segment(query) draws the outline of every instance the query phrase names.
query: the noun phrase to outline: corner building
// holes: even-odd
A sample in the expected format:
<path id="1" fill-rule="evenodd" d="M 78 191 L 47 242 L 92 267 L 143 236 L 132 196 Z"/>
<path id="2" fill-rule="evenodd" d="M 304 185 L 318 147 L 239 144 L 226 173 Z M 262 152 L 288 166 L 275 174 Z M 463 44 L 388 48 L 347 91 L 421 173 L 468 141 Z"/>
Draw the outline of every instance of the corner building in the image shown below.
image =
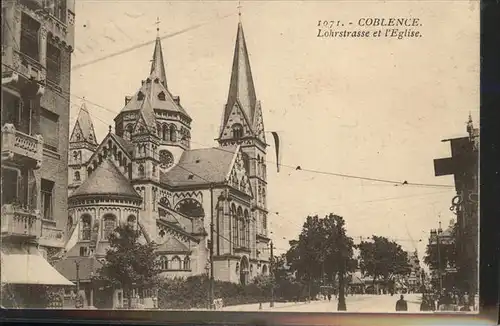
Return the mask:
<path id="1" fill-rule="evenodd" d="M 41 285 L 73 285 L 46 262 L 65 247 L 64 231 L 67 219 L 67 159 L 68 155 L 70 71 L 71 57 L 74 46 L 74 27 L 75 15 L 74 1 L 68 0 L 36 1 L 30 0 L 2 1 L 2 87 L 1 91 L 2 135 L 2 179 L 1 256 L 2 264 L 1 273 L 2 283 L 22 287 Z"/>
<path id="2" fill-rule="evenodd" d="M 103 261 L 108 245 L 107 236 L 118 223 L 131 223 L 142 232 L 142 241 L 153 241 L 159 244 L 158 250 L 164 277 L 197 275 L 209 272 L 210 223 L 214 223 L 214 271 L 215 279 L 246 284 L 257 275 L 269 273 L 269 259 L 266 199 L 267 184 L 266 171 L 266 144 L 261 106 L 256 96 L 242 24 L 238 25 L 228 96 L 217 140 L 220 146 L 211 148 L 191 149 L 191 117 L 178 96 L 173 95 L 169 89 L 160 39 L 156 40 L 150 72 L 134 95 L 125 97 L 124 107 L 115 118 L 115 134 L 111 130 L 99 144 L 96 140 L 92 120 L 84 104 L 70 138 L 69 169 L 69 215 L 67 229 L 66 257 L 87 256 L 92 260 Z"/>

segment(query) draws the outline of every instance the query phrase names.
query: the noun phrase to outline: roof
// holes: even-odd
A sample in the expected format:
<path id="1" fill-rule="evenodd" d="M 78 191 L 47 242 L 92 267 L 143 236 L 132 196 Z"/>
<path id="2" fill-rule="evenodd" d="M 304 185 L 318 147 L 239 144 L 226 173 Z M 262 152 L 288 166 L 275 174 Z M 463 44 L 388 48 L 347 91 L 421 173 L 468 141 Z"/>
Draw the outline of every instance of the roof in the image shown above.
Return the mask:
<path id="1" fill-rule="evenodd" d="M 168 89 L 166 76 L 165 67 L 163 56 L 161 42 L 161 40 L 158 36 L 156 39 L 152 62 L 151 65 L 151 69 L 150 74 L 154 73 L 160 78 L 160 82 L 163 84 L 166 89 Z"/>
<path id="2" fill-rule="evenodd" d="M 85 103 L 83 103 L 79 111 L 78 117 L 74 127 L 70 138 L 70 142 L 75 142 L 86 141 L 93 145 L 97 145 L 96 137 L 95 136 L 95 132 L 92 120 Z M 82 135 L 83 139 L 78 140 L 76 137 L 77 133 L 78 135 L 80 130 Z"/>
<path id="3" fill-rule="evenodd" d="M 81 196 L 99 195 L 127 197 L 133 199 L 141 199 L 141 197 L 135 190 L 128 180 L 118 169 L 111 160 L 109 157 L 103 161 L 83 184 L 71 194 L 70 198 Z"/>
<path id="4" fill-rule="evenodd" d="M 74 284 L 61 274 L 44 259 L 36 248 L 13 250 L 8 250 L 14 248 L 8 248 L 4 245 L 0 256 L 1 262 L 1 283 L 18 284 L 56 285 L 60 285 L 73 286 Z"/>
<path id="5" fill-rule="evenodd" d="M 228 98 L 224 114 L 223 122 L 224 126 L 228 119 L 232 109 L 237 102 L 249 120 L 250 124 L 253 124 L 254 120 L 255 109 L 257 101 L 251 70 L 248 52 L 241 22 L 238 25 L 232 68 Z"/>
<path id="6" fill-rule="evenodd" d="M 80 280 L 88 280 L 97 273 L 98 269 L 102 267 L 102 263 L 101 263 L 94 257 L 68 257 L 59 261 L 55 264 L 55 268 L 63 275 L 70 280 L 76 280 L 76 267 L 78 263 L 79 268 L 78 272 L 78 276 Z"/>
<path id="7" fill-rule="evenodd" d="M 154 110 L 164 110 L 182 113 L 184 115 L 190 119 L 189 115 L 184 108 L 180 105 L 178 97 L 174 97 L 167 88 L 165 71 L 164 67 L 163 56 L 161 48 L 160 40 L 157 38 L 149 77 L 143 82 L 140 88 L 133 97 L 132 96 L 120 113 L 139 110 L 146 113 L 143 113 L 147 124 L 152 122 L 151 119 L 154 118 Z M 163 92 L 164 98 L 159 95 Z"/>
<path id="8" fill-rule="evenodd" d="M 190 150 L 184 151 L 177 165 L 165 173 L 161 173 L 160 178 L 160 182 L 172 186 L 186 186 L 225 182 L 228 173 L 229 173 L 232 163 L 237 151 L 237 147 L 221 148 L 211 148 Z"/>
<path id="9" fill-rule="evenodd" d="M 189 252 L 189 248 L 179 240 L 172 236 L 170 236 L 166 241 L 157 248 L 157 251 L 163 252 L 167 252 L 184 253 Z"/>
<path id="10" fill-rule="evenodd" d="M 134 144 L 129 141 L 121 137 L 116 135 L 117 134 L 110 133 L 110 136 L 120 145 L 129 153 L 133 153 L 134 149 Z"/>

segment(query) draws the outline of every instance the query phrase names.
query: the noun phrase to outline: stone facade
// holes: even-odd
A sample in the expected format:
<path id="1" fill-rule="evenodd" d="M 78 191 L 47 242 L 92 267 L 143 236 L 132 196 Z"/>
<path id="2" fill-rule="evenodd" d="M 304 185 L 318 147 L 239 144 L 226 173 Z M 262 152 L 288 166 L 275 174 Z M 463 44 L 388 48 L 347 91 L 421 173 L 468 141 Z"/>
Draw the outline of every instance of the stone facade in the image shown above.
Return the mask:
<path id="1" fill-rule="evenodd" d="M 247 283 L 254 277 L 269 270 L 266 197 L 267 181 L 265 159 L 266 147 L 261 107 L 256 98 L 242 27 L 239 23 L 228 101 L 219 138 L 219 147 L 199 149 L 191 149 L 191 118 L 178 97 L 173 95 L 168 88 L 160 40 L 156 41 L 150 75 L 142 81 L 139 90 L 132 96 L 125 96 L 125 106 L 115 119 L 115 132 L 110 131 L 98 145 L 95 139 L 92 120 L 83 106 L 70 139 L 69 200 L 69 215 L 67 251 L 73 255 L 79 252 L 93 254 L 100 259 L 104 258 L 105 248 L 95 250 L 75 249 L 88 246 L 77 231 L 82 222 L 82 214 L 88 213 L 101 221 L 93 232 L 102 245 L 106 243 L 103 229 L 103 208 L 120 210 L 118 201 L 130 185 L 141 200 L 137 207 L 137 225 L 143 234 L 142 241 L 153 241 L 159 245 L 158 252 L 163 275 L 170 277 L 197 275 L 210 272 L 210 246 L 213 244 L 214 277 L 219 280 Z M 102 181 L 103 169 L 113 170 L 113 181 Z M 86 198 L 84 204 L 75 198 Z M 121 212 L 114 212 L 112 216 L 120 216 Z M 108 202 L 102 202 L 107 195 Z M 244 129 L 234 131 L 244 125 Z M 231 112 L 237 112 L 234 118 Z"/>
<path id="2" fill-rule="evenodd" d="M 26 199 L 18 194 L 17 204 L 23 205 L 36 212 L 36 216 L 40 221 L 36 234 L 36 242 L 45 256 L 47 251 L 52 252 L 64 247 L 64 228 L 67 218 L 67 189 L 68 185 L 67 172 L 69 117 L 69 100 L 71 55 L 74 45 L 74 0 L 54 1 L 55 6 L 41 7 L 41 2 L 30 2 L 10 1 L 2 5 L 2 123 L 12 123 L 17 131 L 17 135 L 27 138 L 41 136 L 39 144 L 42 156 L 33 172 L 34 179 L 29 184 L 37 189 L 27 197 L 37 201 L 26 205 Z M 29 161 L 16 155 L 11 159 L 2 160 L 3 165 L 17 166 L 20 170 L 31 169 Z"/>

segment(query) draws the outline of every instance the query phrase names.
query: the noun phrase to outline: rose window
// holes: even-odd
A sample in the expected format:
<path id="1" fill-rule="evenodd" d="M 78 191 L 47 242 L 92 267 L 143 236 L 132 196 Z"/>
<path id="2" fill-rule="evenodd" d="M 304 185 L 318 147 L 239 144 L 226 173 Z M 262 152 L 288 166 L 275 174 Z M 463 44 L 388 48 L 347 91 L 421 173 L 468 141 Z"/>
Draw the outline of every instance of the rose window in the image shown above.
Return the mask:
<path id="1" fill-rule="evenodd" d="M 170 152 L 166 150 L 163 150 L 159 152 L 160 167 L 164 169 L 171 167 L 173 164 L 173 156 Z"/>

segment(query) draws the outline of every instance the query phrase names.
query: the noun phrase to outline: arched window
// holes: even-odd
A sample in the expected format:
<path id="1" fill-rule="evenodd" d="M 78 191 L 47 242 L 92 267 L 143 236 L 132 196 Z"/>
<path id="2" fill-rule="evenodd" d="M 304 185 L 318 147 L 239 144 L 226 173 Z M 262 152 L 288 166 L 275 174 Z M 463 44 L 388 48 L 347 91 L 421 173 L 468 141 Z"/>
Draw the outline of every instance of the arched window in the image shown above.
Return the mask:
<path id="1" fill-rule="evenodd" d="M 80 173 L 79 171 L 75 171 L 74 175 L 74 179 L 75 181 L 79 181 L 81 180 L 80 177 Z"/>
<path id="2" fill-rule="evenodd" d="M 103 232 L 103 240 L 107 240 L 110 234 L 115 231 L 116 225 L 116 217 L 113 215 L 106 215 L 105 217 L 104 215 Z"/>
<path id="3" fill-rule="evenodd" d="M 246 237 L 245 222 L 243 219 L 243 213 L 241 207 L 238 207 L 237 212 L 237 216 L 239 224 L 239 234 L 240 236 L 239 241 L 239 245 L 240 247 L 244 247 L 246 242 Z"/>
<path id="4" fill-rule="evenodd" d="M 184 215 L 191 217 L 201 217 L 205 216 L 203 208 L 200 202 L 194 199 L 188 198 L 186 198 L 177 203 L 174 209 Z"/>
<path id="5" fill-rule="evenodd" d="M 242 153 L 242 158 L 244 166 L 245 169 L 247 173 L 250 173 L 250 162 L 249 155 L 246 153 Z"/>
<path id="6" fill-rule="evenodd" d="M 91 216 L 87 214 L 80 217 L 81 224 L 81 232 L 80 239 L 83 240 L 90 240 L 91 238 Z"/>
<path id="7" fill-rule="evenodd" d="M 74 161 L 78 161 L 78 151 L 73 151 L 73 157 Z"/>
<path id="8" fill-rule="evenodd" d="M 135 216 L 133 215 L 129 215 L 127 219 L 127 222 L 130 227 L 134 227 L 136 226 L 136 222 L 137 220 Z"/>
<path id="9" fill-rule="evenodd" d="M 170 139 L 172 142 L 176 142 L 177 140 L 177 131 L 175 125 L 171 125 L 170 128 Z"/>
<path id="10" fill-rule="evenodd" d="M 245 246 L 246 248 L 250 248 L 250 220 L 248 210 L 245 209 L 244 214 L 245 227 L 246 235 L 245 233 L 246 241 Z"/>
<path id="11" fill-rule="evenodd" d="M 236 214 L 236 208 L 234 204 L 233 204 L 231 208 L 232 228 L 232 239 L 233 247 L 238 247 L 238 220 Z"/>
<path id="12" fill-rule="evenodd" d="M 173 257 L 172 259 L 170 268 L 173 270 L 181 270 L 181 259 L 177 256 Z"/>
<path id="13" fill-rule="evenodd" d="M 233 138 L 238 139 L 242 137 L 243 137 L 243 128 L 241 124 L 234 124 L 232 127 Z"/>
<path id="14" fill-rule="evenodd" d="M 190 258 L 187 256 L 186 256 L 183 262 L 183 269 L 186 270 L 190 270 Z"/>
<path id="15" fill-rule="evenodd" d="M 124 135 L 124 139 L 129 140 L 130 140 L 132 134 L 133 128 L 132 124 L 128 124 L 125 128 Z"/>
<path id="16" fill-rule="evenodd" d="M 167 270 L 168 268 L 168 259 L 164 256 L 160 256 L 160 269 L 163 270 Z"/>
<path id="17" fill-rule="evenodd" d="M 167 124 L 163 124 L 162 129 L 162 140 L 169 140 L 168 124 L 167 126 Z"/>
<path id="18" fill-rule="evenodd" d="M 72 228 L 73 224 L 73 220 L 72 216 L 68 216 L 66 231 L 66 234 L 68 238 L 71 236 L 70 232 Z"/>
<path id="19" fill-rule="evenodd" d="M 140 164 L 138 168 L 139 177 L 144 177 L 145 175 L 145 170 L 144 165 Z"/>

